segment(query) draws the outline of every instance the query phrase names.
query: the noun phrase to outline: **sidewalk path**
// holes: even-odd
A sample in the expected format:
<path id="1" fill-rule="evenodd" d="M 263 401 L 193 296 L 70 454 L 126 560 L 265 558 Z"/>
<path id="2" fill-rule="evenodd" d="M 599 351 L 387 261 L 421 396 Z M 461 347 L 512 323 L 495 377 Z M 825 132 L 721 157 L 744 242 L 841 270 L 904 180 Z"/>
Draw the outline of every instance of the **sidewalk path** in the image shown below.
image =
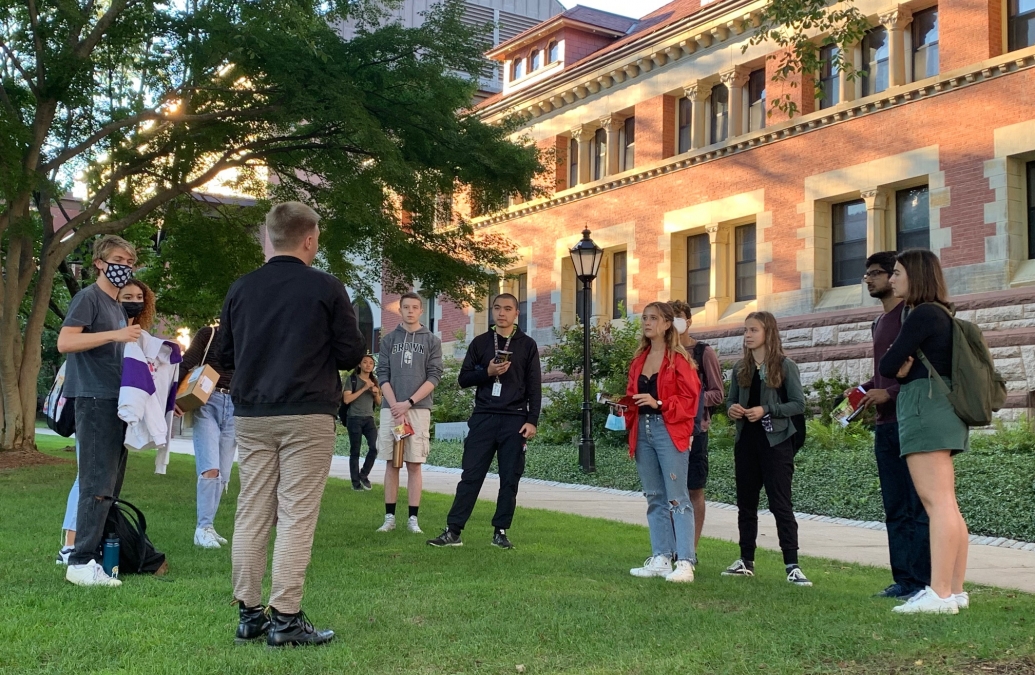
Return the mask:
<path id="1" fill-rule="evenodd" d="M 568 485 L 533 479 L 522 479 L 517 504 L 525 508 L 543 509 L 646 526 L 645 502 L 641 494 L 588 486 Z M 889 568 L 886 532 L 882 529 L 818 520 L 799 520 L 800 552 L 805 555 Z M 1029 544 L 1026 549 L 1001 547 L 998 540 L 991 545 L 970 543 L 967 582 L 1035 592 L 1035 547 Z M 734 542 L 738 539 L 736 510 L 728 505 L 709 503 L 703 536 Z M 459 477 L 459 469 L 424 466 L 423 489 L 430 492 L 454 494 Z M 775 525 L 771 516 L 765 515 L 759 519 L 759 547 L 779 551 Z M 330 473 L 332 477 L 349 480 L 348 456 L 334 456 Z M 498 477 L 490 473 L 483 486 L 480 497 L 494 503 L 499 487 Z M 173 439 L 171 452 L 194 454 L 191 440 Z M 383 483 L 385 463 L 378 461 L 370 478 L 372 482 Z M 405 487 L 406 474 L 403 470 L 400 480 Z M 38 428 L 36 433 L 53 433 Z"/>

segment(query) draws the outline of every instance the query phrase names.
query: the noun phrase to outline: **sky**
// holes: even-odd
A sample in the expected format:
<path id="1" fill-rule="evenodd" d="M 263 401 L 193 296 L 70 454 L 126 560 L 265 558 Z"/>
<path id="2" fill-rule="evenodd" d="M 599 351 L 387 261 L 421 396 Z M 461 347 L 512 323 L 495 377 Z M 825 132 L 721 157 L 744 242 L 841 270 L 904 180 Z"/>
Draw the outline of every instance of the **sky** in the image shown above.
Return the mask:
<path id="1" fill-rule="evenodd" d="M 578 5 L 586 6 L 634 18 L 638 18 L 668 3 L 671 0 L 560 0 L 562 5 L 568 8 Z"/>

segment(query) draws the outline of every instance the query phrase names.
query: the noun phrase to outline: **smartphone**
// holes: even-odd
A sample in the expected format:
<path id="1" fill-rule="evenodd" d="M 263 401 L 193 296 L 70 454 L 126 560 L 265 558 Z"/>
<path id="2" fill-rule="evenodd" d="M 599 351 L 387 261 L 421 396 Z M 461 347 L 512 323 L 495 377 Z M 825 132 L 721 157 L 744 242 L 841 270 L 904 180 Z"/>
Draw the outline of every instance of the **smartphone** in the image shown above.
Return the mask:
<path id="1" fill-rule="evenodd" d="M 513 352 L 504 350 L 497 350 L 495 359 L 496 363 L 504 363 L 508 362 Z"/>

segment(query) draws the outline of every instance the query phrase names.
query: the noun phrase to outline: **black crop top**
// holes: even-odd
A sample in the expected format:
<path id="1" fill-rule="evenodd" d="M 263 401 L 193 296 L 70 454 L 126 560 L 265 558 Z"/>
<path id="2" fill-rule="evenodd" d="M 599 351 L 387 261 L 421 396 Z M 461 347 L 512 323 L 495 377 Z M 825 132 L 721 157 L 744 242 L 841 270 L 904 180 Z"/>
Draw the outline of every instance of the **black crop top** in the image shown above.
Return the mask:
<path id="1" fill-rule="evenodd" d="M 639 375 L 637 392 L 641 394 L 650 394 L 656 401 L 658 397 L 657 388 L 657 382 L 658 374 L 656 373 L 649 378 L 644 374 Z M 659 414 L 660 410 L 647 405 L 641 405 L 639 408 L 639 414 Z"/>
<path id="2" fill-rule="evenodd" d="M 913 356 L 915 360 L 907 376 L 898 380 L 903 384 L 928 377 L 928 370 L 916 356 L 918 348 L 922 351 L 940 376 L 951 377 L 953 321 L 947 312 L 939 306 L 931 303 L 924 303 L 909 311 L 903 322 L 900 333 L 879 363 L 879 372 L 885 377 L 895 377 L 899 369 L 909 356 Z"/>

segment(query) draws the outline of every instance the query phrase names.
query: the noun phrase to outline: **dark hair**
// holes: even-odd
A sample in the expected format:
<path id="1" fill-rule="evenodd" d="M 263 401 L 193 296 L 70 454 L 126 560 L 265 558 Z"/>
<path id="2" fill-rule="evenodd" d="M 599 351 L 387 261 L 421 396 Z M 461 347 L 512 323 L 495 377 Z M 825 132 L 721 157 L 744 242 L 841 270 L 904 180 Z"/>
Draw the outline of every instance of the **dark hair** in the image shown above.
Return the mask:
<path id="1" fill-rule="evenodd" d="M 407 299 L 413 299 L 418 301 L 423 309 L 423 299 L 420 295 L 415 292 L 409 292 L 401 295 L 399 302 L 401 307 L 402 302 Z"/>
<path id="2" fill-rule="evenodd" d="M 519 306 L 519 302 L 516 296 L 510 293 L 499 293 L 493 300 L 493 305 L 501 299 L 511 300 L 514 304 L 516 310 Z"/>
<path id="3" fill-rule="evenodd" d="M 748 314 L 744 321 L 755 320 L 761 324 L 765 335 L 766 359 L 765 357 L 766 377 L 765 382 L 771 389 L 777 389 L 783 385 L 783 361 L 785 357 L 782 346 L 782 342 L 777 320 L 772 313 L 765 311 L 758 311 Z M 745 344 L 743 352 L 743 358 L 736 374 L 738 383 L 742 387 L 750 387 L 756 367 L 752 354 Z"/>
<path id="4" fill-rule="evenodd" d="M 925 249 L 909 249 L 897 255 L 897 262 L 905 269 L 908 285 L 908 292 L 904 301 L 907 306 L 914 307 L 924 303 L 936 302 L 950 307 L 947 287 L 938 257 L 930 251 Z"/>
<path id="5" fill-rule="evenodd" d="M 893 273 L 896 260 L 896 253 L 892 251 L 885 251 L 872 254 L 865 260 L 865 266 L 868 268 L 873 265 L 879 265 L 881 269 L 890 275 Z"/>
<path id="6" fill-rule="evenodd" d="M 673 300 L 668 302 L 675 315 L 682 315 L 683 318 L 690 319 L 692 314 L 692 308 L 687 302 L 680 300 Z"/>

